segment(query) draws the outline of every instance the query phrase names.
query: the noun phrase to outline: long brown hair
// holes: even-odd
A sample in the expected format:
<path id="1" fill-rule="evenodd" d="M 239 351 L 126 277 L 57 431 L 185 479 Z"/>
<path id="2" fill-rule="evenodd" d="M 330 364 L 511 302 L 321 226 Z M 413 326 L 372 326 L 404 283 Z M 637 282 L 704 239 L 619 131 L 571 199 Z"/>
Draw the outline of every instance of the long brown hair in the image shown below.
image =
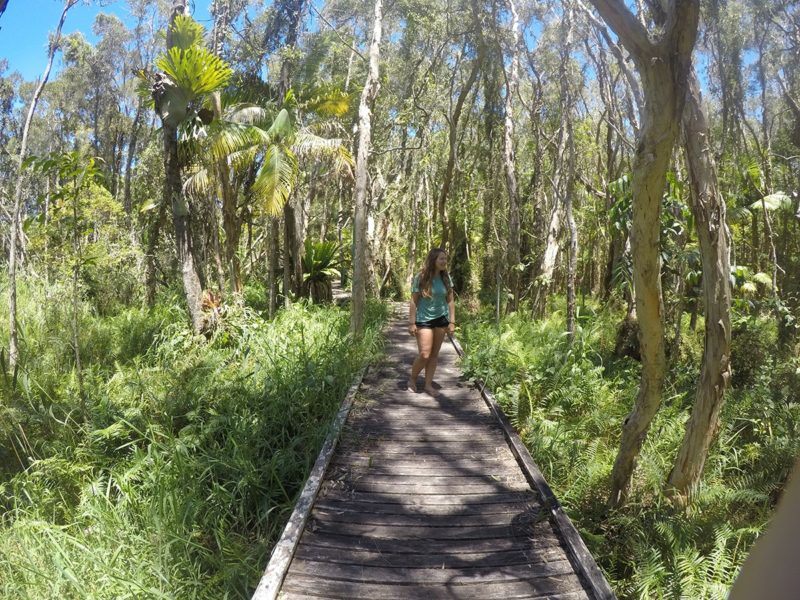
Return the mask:
<path id="1" fill-rule="evenodd" d="M 441 248 L 432 248 L 427 256 L 422 270 L 419 274 L 419 287 L 421 295 L 426 298 L 432 298 L 432 282 L 434 277 L 437 273 L 436 262 L 440 254 L 447 254 L 445 250 Z M 445 286 L 447 295 L 449 296 L 451 289 L 449 273 L 446 270 L 442 272 L 442 280 Z"/>

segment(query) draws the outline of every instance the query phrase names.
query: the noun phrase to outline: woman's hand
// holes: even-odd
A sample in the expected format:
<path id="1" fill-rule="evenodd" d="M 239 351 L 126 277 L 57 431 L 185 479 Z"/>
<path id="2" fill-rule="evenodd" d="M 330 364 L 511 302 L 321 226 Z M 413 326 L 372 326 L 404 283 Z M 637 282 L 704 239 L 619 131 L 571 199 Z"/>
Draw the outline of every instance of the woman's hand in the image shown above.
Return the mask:
<path id="1" fill-rule="evenodd" d="M 417 331 L 417 327 L 416 324 L 411 324 L 408 326 L 408 330 L 409 334 L 414 335 L 415 335 Z"/>
<path id="2" fill-rule="evenodd" d="M 455 323 L 452 323 L 452 322 L 448 324 L 447 331 L 450 335 L 453 335 L 455 330 Z"/>

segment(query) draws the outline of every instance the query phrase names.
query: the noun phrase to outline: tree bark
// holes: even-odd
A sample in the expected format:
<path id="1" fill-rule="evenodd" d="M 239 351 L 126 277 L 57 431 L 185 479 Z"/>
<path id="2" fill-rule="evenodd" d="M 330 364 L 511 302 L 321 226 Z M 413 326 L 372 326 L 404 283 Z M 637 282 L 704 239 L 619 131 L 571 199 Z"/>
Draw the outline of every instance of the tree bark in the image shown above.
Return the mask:
<path id="1" fill-rule="evenodd" d="M 641 129 L 633 164 L 633 221 L 631 239 L 634 262 L 634 282 L 642 363 L 641 381 L 634 408 L 624 421 L 620 448 L 613 467 L 609 505 L 615 507 L 625 503 L 636 460 L 652 420 L 660 405 L 666 366 L 660 269 L 660 222 L 661 200 L 665 186 L 665 175 L 671 156 L 686 95 L 686 86 L 697 29 L 699 10 L 699 0 L 676 0 L 664 15 L 656 15 L 662 32 L 657 41 L 651 42 L 648 32 L 627 8 L 622 0 L 592 0 L 593 4 L 633 57 L 641 78 L 645 102 L 643 109 Z"/>
<path id="2" fill-rule="evenodd" d="M 172 208 L 177 257 L 180 265 L 184 292 L 194 331 L 199 334 L 204 329 L 205 321 L 202 310 L 202 301 L 203 289 L 193 250 L 192 232 L 189 206 L 187 200 L 184 196 L 178 151 L 177 127 L 162 118 L 162 129 L 163 133 L 165 178 L 164 187 L 164 202 L 169 204 Z M 186 0 L 174 0 L 167 38 L 167 50 L 173 47 L 171 29 L 176 17 L 186 12 Z"/>
<path id="3" fill-rule="evenodd" d="M 32 120 L 41 96 L 50 74 L 55 54 L 61 39 L 61 32 L 68 11 L 76 4 L 78 0 L 66 0 L 59 20 L 55 34 L 48 50 L 48 61 L 42 77 L 35 90 L 28 110 L 23 128 L 17 167 L 17 177 L 12 208 L 9 247 L 9 365 L 12 369 L 16 366 L 19 359 L 19 344 L 17 322 L 17 283 L 16 278 L 17 270 L 19 230 L 21 230 L 21 203 L 23 174 L 22 167 L 27 149 L 28 137 Z"/>
<path id="4" fill-rule="evenodd" d="M 727 227 L 725 202 L 718 188 L 716 169 L 711 151 L 709 126 L 701 104 L 700 88 L 696 75 L 692 72 L 683 118 L 684 142 L 691 185 L 691 207 L 695 220 L 702 260 L 703 275 L 702 280 L 706 317 L 704 353 L 692 414 L 686 426 L 686 431 L 667 485 L 681 497 L 686 497 L 699 482 L 708 450 L 718 428 L 719 414 L 723 406 L 725 391 L 731 378 L 730 359 L 731 327 L 730 316 L 731 295 L 730 282 L 730 234 Z"/>
<path id="5" fill-rule="evenodd" d="M 508 254 L 507 258 L 510 271 L 509 283 L 511 288 L 510 311 L 516 311 L 519 302 L 520 292 L 520 271 L 517 265 L 521 264 L 520 204 L 516 172 L 514 142 L 514 98 L 518 92 L 519 82 L 519 65 L 520 23 L 515 0 L 506 0 L 511 14 L 512 52 L 510 68 L 506 78 L 505 116 L 504 125 L 504 151 L 503 156 L 509 202 L 509 231 Z"/>
<path id="6" fill-rule="evenodd" d="M 447 201 L 452 183 L 457 158 L 458 138 L 458 126 L 464 103 L 476 81 L 482 61 L 479 55 L 473 62 L 472 68 L 467 80 L 459 93 L 455 106 L 448 120 L 449 127 L 448 142 L 449 153 L 441 188 L 437 203 L 442 229 L 442 236 L 441 247 L 446 249 L 449 241 L 449 222 L 447 212 Z"/>
<path id="7" fill-rule="evenodd" d="M 380 47 L 382 32 L 382 0 L 376 0 L 374 7 L 374 21 L 369 53 L 369 68 L 365 84 L 361 95 L 358 113 L 358 146 L 355 175 L 354 247 L 353 264 L 351 332 L 357 337 L 363 335 L 365 320 L 367 262 L 367 202 L 368 164 L 371 142 L 371 109 L 380 88 L 379 70 Z"/>

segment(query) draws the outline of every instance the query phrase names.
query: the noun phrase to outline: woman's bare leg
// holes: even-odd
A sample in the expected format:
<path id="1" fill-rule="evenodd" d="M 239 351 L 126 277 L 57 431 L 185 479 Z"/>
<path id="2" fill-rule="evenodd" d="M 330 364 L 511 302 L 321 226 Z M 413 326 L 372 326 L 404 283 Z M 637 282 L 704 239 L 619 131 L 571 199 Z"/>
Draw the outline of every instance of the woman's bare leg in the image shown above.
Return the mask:
<path id="1" fill-rule="evenodd" d="M 433 379 L 437 365 L 439 352 L 446 332 L 446 328 L 435 328 L 433 331 L 433 339 L 429 357 L 425 366 L 425 392 L 432 396 L 437 396 L 438 392 L 432 387 Z"/>
<path id="2" fill-rule="evenodd" d="M 416 383 L 419 373 L 425 368 L 429 361 L 434 340 L 434 330 L 427 328 L 417 328 L 416 337 L 419 353 L 412 365 L 411 373 L 408 383 L 408 389 L 416 393 Z"/>

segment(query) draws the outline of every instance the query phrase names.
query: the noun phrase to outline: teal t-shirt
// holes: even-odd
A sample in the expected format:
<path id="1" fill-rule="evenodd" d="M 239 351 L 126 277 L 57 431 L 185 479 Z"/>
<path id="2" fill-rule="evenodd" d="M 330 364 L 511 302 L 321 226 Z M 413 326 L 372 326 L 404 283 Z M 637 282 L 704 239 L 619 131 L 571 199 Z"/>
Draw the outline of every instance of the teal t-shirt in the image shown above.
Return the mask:
<path id="1" fill-rule="evenodd" d="M 416 311 L 416 322 L 422 322 L 428 321 L 442 317 L 449 317 L 449 311 L 447 303 L 447 289 L 440 275 L 433 277 L 431 288 L 431 297 L 429 298 L 420 295 Z M 412 281 L 412 292 L 416 293 L 420 293 L 419 280 L 419 274 L 417 274 Z M 449 279 L 451 289 L 452 287 L 452 279 Z"/>

